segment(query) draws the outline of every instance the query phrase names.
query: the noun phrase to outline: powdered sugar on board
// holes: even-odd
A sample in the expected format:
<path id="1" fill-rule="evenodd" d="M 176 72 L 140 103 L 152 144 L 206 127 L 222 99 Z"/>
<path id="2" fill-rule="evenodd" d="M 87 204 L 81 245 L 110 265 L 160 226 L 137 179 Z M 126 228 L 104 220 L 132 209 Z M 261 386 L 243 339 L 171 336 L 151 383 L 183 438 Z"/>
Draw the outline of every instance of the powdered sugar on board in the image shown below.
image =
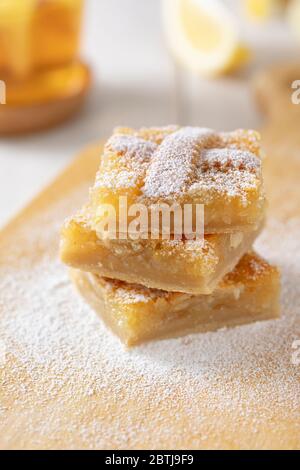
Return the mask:
<path id="1" fill-rule="evenodd" d="M 46 214 L 31 221 L 30 228 L 24 227 L 20 236 L 24 244 L 46 252 L 33 262 L 25 255 L 15 265 L 11 253 L 11 262 L 0 269 L 0 340 L 5 349 L 0 366 L 1 386 L 0 429 L 6 426 L 6 432 L 1 442 L 9 446 L 16 433 L 24 447 L 59 447 L 78 448 L 131 448 L 144 446 L 161 447 L 205 447 L 207 442 L 217 448 L 226 446 L 222 433 L 222 422 L 227 416 L 231 423 L 231 433 L 241 434 L 246 422 L 251 436 L 259 436 L 269 420 L 292 420 L 295 427 L 299 421 L 299 374 L 300 366 L 292 363 L 293 341 L 300 338 L 300 220 L 292 220 L 286 224 L 272 220 L 256 244 L 257 251 L 271 262 L 279 265 L 282 271 L 282 319 L 232 329 L 153 343 L 128 351 L 111 334 L 75 291 L 69 281 L 67 271 L 54 255 L 60 223 L 57 219 L 57 212 L 63 217 L 68 211 L 63 202 L 60 207 L 56 205 Z M 18 419 L 11 421 L 10 412 L 17 410 Z M 40 232 L 41 223 L 47 226 L 47 231 Z M 276 439 L 285 439 L 285 432 Z"/>

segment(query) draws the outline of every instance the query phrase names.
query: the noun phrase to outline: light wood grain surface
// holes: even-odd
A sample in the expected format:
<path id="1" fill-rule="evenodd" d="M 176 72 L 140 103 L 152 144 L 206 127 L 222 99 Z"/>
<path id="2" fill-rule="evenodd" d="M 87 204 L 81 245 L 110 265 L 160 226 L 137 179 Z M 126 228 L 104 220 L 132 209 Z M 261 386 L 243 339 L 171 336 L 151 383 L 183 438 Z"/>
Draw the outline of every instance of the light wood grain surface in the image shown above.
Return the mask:
<path id="1" fill-rule="evenodd" d="M 24 350 L 24 361 L 22 354 L 8 352 L 0 370 L 1 385 L 0 392 L 0 448 L 103 448 L 107 449 L 162 448 L 194 448 L 257 449 L 278 448 L 291 449 L 300 448 L 299 435 L 299 388 L 296 384 L 300 366 L 291 366 L 289 356 L 287 362 L 282 362 L 282 351 L 290 351 L 289 335 L 276 338 L 276 328 L 273 343 L 281 343 L 280 348 L 268 351 L 259 358 L 259 366 L 251 376 L 243 377 L 243 370 L 224 371 L 215 384 L 208 379 L 208 387 L 200 387 L 190 379 L 186 371 L 177 371 L 178 377 L 170 386 L 159 379 L 148 382 L 147 376 L 134 370 L 129 376 L 115 364 L 99 388 L 95 385 L 91 391 L 85 387 L 91 382 L 90 370 L 80 369 L 71 373 L 66 359 L 67 368 L 58 371 L 56 366 L 46 361 L 29 360 L 30 352 Z M 57 257 L 59 227 L 63 219 L 83 202 L 98 165 L 100 148 L 96 145 L 85 152 L 49 187 L 4 229 L 0 236 L 0 276 L 9 278 L 0 291 L 0 338 L 5 335 L 3 319 L 6 314 L 17 315 L 16 304 L 23 301 L 24 294 L 18 280 L 19 271 L 26 265 L 29 273 L 40 267 L 41 259 L 48 258 L 50 270 Z M 263 131 L 263 140 L 268 157 L 265 164 L 265 176 L 270 202 L 269 217 L 283 223 L 300 218 L 298 174 L 300 150 L 298 128 L 292 118 L 292 122 L 268 124 Z M 260 335 L 252 332 L 253 349 L 248 360 L 256 361 L 255 350 L 260 348 Z M 281 365 L 286 383 L 278 383 L 277 363 Z M 109 356 L 105 359 L 100 356 L 98 367 L 105 369 Z M 293 335 L 300 334 L 299 316 L 294 325 Z M 176 355 L 167 359 L 176 364 Z M 230 396 L 237 400 L 236 404 L 230 404 Z M 284 385 L 287 394 L 278 393 Z M 122 351 L 122 359 L 126 364 L 126 353 Z M 153 348 L 155 362 L 160 361 Z M 83 330 L 80 342 L 85 343 Z M 40 289 L 45 286 L 40 278 Z M 20 328 L 20 322 L 15 318 L 16 325 Z M 260 387 L 258 396 L 254 396 Z"/>

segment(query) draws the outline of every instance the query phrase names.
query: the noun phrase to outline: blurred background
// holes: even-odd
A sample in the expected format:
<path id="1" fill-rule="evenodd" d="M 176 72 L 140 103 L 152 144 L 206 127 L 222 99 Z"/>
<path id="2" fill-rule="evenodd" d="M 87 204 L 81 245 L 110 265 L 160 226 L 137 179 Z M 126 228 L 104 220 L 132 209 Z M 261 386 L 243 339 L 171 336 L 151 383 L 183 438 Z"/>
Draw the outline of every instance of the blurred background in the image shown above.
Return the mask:
<path id="1" fill-rule="evenodd" d="M 296 0 L 144 0 L 30 0 L 0 0 L 0 80 L 6 85 L 6 104 L 0 104 L 0 227 L 4 224 L 59 172 L 84 146 L 108 137 L 113 127 L 123 125 L 135 127 L 175 123 L 196 125 L 226 130 L 241 127 L 260 128 L 263 118 L 257 110 L 251 83 L 255 73 L 272 63 L 283 61 L 297 61 L 300 49 L 300 2 Z M 37 132 L 28 132 L 30 124 L 33 128 L 52 119 L 48 129 Z M 58 3 L 63 10 L 50 11 Z M 20 132 L 25 123 L 28 127 L 26 134 Z M 54 127 L 55 120 L 64 121 Z M 78 34 L 81 29 L 79 47 Z"/>

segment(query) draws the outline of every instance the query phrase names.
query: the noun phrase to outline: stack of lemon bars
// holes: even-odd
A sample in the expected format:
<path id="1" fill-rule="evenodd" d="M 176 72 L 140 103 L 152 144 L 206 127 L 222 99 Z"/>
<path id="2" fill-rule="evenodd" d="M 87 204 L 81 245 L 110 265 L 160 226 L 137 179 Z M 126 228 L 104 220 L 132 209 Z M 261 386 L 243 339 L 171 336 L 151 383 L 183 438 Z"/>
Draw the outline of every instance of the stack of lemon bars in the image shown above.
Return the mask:
<path id="1" fill-rule="evenodd" d="M 238 130 L 231 132 L 216 132 L 207 128 L 169 126 L 161 128 L 144 128 L 137 130 L 126 128 L 117 128 L 104 147 L 95 183 L 91 190 L 87 204 L 74 216 L 66 221 L 62 230 L 61 255 L 62 261 L 71 267 L 71 277 L 81 293 L 115 334 L 129 347 L 149 340 L 180 336 L 196 332 L 204 332 L 277 317 L 279 313 L 280 276 L 278 270 L 253 251 L 252 246 L 264 223 L 266 204 L 263 183 L 259 133 L 249 130 Z M 173 204 L 184 212 L 185 207 L 203 207 L 202 236 L 178 235 L 174 222 L 170 224 L 168 237 L 160 218 L 159 230 L 151 233 L 149 215 L 151 208 L 171 207 Z M 146 207 L 148 211 L 146 229 L 141 229 L 141 219 L 132 217 Z M 128 226 L 124 222 L 122 212 L 126 204 Z M 134 234 L 127 230 L 129 225 L 138 228 Z M 197 214 L 192 209 L 192 225 Z"/>

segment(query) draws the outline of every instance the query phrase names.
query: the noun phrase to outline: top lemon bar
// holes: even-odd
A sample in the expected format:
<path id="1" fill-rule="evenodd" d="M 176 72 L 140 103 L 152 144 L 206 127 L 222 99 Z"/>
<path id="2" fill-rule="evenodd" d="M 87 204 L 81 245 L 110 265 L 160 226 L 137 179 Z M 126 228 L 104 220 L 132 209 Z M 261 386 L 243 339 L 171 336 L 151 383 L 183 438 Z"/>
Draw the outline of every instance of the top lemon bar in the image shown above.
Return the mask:
<path id="1" fill-rule="evenodd" d="M 136 130 L 129 128 L 117 128 L 105 145 L 95 183 L 91 191 L 90 202 L 95 211 L 103 204 L 110 204 L 118 210 L 120 197 L 125 196 L 128 204 L 142 204 L 150 208 L 154 205 L 165 203 L 171 205 L 175 203 L 182 207 L 186 204 L 200 204 L 204 206 L 204 230 L 205 234 L 257 230 L 264 216 L 265 202 L 260 153 L 260 136 L 256 131 L 239 129 L 232 132 L 217 132 L 208 128 L 170 126 L 158 128 L 143 128 Z"/>

